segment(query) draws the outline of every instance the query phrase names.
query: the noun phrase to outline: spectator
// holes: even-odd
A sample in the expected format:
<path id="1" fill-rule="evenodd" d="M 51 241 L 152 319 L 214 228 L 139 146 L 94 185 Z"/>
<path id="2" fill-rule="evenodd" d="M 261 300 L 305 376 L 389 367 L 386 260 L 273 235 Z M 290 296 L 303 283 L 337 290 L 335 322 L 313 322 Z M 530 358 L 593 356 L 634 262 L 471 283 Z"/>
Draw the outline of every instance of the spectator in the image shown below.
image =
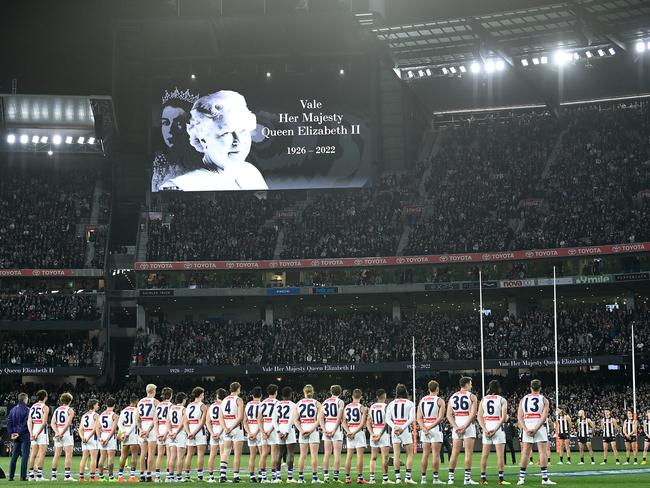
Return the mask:
<path id="1" fill-rule="evenodd" d="M 21 455 L 21 481 L 27 481 L 27 467 L 30 451 L 31 441 L 27 425 L 29 410 L 27 405 L 28 401 L 28 396 L 25 392 L 18 395 L 18 403 L 10 412 L 7 421 L 7 431 L 13 443 L 12 456 L 10 464 L 9 477 L 9 481 L 13 481 L 15 476 L 17 460 Z"/>

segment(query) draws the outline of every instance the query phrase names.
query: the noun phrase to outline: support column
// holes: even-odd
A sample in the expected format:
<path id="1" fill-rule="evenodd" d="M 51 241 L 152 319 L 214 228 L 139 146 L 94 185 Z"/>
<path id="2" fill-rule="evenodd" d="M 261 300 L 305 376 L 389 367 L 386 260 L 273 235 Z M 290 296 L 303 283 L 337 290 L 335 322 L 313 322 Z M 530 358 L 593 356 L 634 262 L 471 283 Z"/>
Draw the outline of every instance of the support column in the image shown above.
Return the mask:
<path id="1" fill-rule="evenodd" d="M 400 302 L 396 301 L 394 301 L 392 305 L 392 316 L 394 320 L 401 320 L 401 307 Z"/>
<path id="2" fill-rule="evenodd" d="M 516 298 L 512 297 L 508 297 L 508 310 L 509 314 L 515 317 L 517 317 L 518 313 L 518 302 Z"/>
<path id="3" fill-rule="evenodd" d="M 626 310 L 631 311 L 635 310 L 635 293 L 632 291 L 628 291 L 626 301 Z"/>
<path id="4" fill-rule="evenodd" d="M 136 323 L 137 327 L 137 330 L 141 330 L 146 331 L 147 329 L 146 316 L 145 309 L 143 305 L 138 305 L 137 308 L 137 319 Z"/>
<path id="5" fill-rule="evenodd" d="M 268 324 L 273 324 L 274 318 L 274 310 L 272 305 L 270 304 L 266 304 L 264 309 L 265 315 L 265 322 Z"/>

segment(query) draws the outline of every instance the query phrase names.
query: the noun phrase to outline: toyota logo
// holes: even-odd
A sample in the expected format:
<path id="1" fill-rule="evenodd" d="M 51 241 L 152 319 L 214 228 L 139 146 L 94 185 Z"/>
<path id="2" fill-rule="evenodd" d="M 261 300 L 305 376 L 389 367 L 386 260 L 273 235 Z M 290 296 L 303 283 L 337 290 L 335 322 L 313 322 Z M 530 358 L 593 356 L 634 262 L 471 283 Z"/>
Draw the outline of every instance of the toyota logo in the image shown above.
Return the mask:
<path id="1" fill-rule="evenodd" d="M 398 264 L 402 264 L 406 262 L 405 258 L 402 258 L 400 257 L 396 259 L 396 263 Z"/>
<path id="2" fill-rule="evenodd" d="M 622 248 L 618 245 L 616 245 L 612 247 L 612 251 L 615 252 L 619 252 L 621 249 Z"/>
<path id="3" fill-rule="evenodd" d="M 576 249 L 569 249 L 568 252 L 569 255 L 575 255 L 577 253 Z"/>
<path id="4" fill-rule="evenodd" d="M 490 254 L 486 254 L 488 253 L 482 255 L 482 259 L 486 261 L 489 260 L 490 260 Z"/>
<path id="5" fill-rule="evenodd" d="M 312 266 L 313 266 L 317 267 L 321 265 L 320 260 L 314 260 L 311 262 Z"/>
<path id="6" fill-rule="evenodd" d="M 530 257 L 529 258 L 534 256 L 534 252 L 532 251 L 526 251 L 525 254 L 526 257 Z"/>
<path id="7" fill-rule="evenodd" d="M 439 257 L 441 263 L 442 262 L 447 262 L 449 259 L 449 257 L 445 255 L 443 255 Z"/>

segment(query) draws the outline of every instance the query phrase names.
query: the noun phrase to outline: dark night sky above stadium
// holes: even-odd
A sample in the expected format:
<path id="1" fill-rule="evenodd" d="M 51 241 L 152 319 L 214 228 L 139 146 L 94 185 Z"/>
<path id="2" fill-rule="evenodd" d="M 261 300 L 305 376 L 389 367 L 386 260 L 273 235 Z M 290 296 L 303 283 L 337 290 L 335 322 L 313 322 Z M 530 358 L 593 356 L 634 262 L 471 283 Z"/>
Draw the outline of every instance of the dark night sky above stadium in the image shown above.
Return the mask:
<path id="1" fill-rule="evenodd" d="M 111 92 L 111 77 L 113 25 L 116 19 L 152 17 L 174 17 L 176 10 L 176 0 L 3 0 L 0 27 L 0 92 L 10 92 L 12 78 L 18 78 L 18 93 L 71 94 L 106 94 Z M 395 0 L 387 0 L 387 25 L 463 16 L 501 10 L 511 7 L 555 3 L 548 0 Z M 264 0 L 181 0 L 181 5 L 188 14 L 213 11 L 223 5 L 224 15 L 245 15 L 259 12 Z M 367 3 L 363 0 L 310 0 L 311 10 L 327 9 L 337 2 L 351 5 L 355 11 L 361 11 Z M 279 12 L 293 10 L 297 0 L 267 0 L 267 9 Z"/>

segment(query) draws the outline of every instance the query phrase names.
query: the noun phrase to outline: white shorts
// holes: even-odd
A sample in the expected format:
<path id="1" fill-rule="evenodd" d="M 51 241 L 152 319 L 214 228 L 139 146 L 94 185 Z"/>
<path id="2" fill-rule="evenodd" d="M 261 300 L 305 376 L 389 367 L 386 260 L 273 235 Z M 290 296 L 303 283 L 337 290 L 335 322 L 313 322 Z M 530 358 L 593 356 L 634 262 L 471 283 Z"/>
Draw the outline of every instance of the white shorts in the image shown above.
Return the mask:
<path id="1" fill-rule="evenodd" d="M 287 432 L 288 434 L 285 439 L 282 439 L 278 432 L 278 445 L 287 445 L 296 444 L 297 442 L 295 428 L 291 428 L 287 431 L 282 431 L 283 433 Z"/>
<path id="2" fill-rule="evenodd" d="M 157 437 L 155 432 L 154 429 L 151 429 L 148 434 L 145 440 L 139 434 L 139 443 L 144 444 L 142 443 L 148 442 L 157 443 Z"/>
<path id="3" fill-rule="evenodd" d="M 47 427 L 43 429 L 43 430 L 37 437 L 35 440 L 31 441 L 31 446 L 49 445 L 49 438 L 47 430 Z"/>
<path id="4" fill-rule="evenodd" d="M 269 446 L 274 445 L 278 445 L 279 444 L 279 440 L 278 431 L 274 430 L 267 434 L 269 434 L 268 438 L 266 438 L 262 435 L 261 441 L 261 445 L 267 445 Z"/>
<path id="5" fill-rule="evenodd" d="M 218 438 L 215 440 L 215 438 L 211 435 L 209 435 L 209 445 L 212 446 L 219 446 L 223 444 L 223 435 L 220 429 L 218 432 L 220 434 Z"/>
<path id="6" fill-rule="evenodd" d="M 503 429 L 498 429 L 491 438 L 488 438 L 484 432 L 482 441 L 484 445 L 489 445 L 506 444 L 506 438 L 505 433 Z"/>
<path id="7" fill-rule="evenodd" d="M 391 440 L 390 436 L 388 432 L 384 431 L 377 442 L 373 441 L 371 435 L 369 443 L 371 448 L 380 448 L 391 447 Z"/>
<path id="8" fill-rule="evenodd" d="M 546 427 L 542 426 L 532 438 L 524 429 L 522 436 L 522 442 L 527 443 L 548 442 L 548 436 Z"/>
<path id="9" fill-rule="evenodd" d="M 74 440 L 72 435 L 68 432 L 62 436 L 61 440 L 56 440 L 58 439 L 54 438 L 54 447 L 57 448 L 63 448 L 71 446 L 75 445 L 74 444 Z"/>
<path id="10" fill-rule="evenodd" d="M 251 438 L 247 435 L 246 434 L 247 445 L 250 447 L 257 447 L 262 445 L 262 437 L 260 432 L 258 430 L 257 434 L 254 439 L 249 439 Z"/>
<path id="11" fill-rule="evenodd" d="M 87 443 L 82 442 L 82 451 L 86 451 L 97 450 L 99 449 L 98 442 L 96 438 L 92 437 Z"/>
<path id="12" fill-rule="evenodd" d="M 244 431 L 244 430 L 240 425 L 234 429 L 228 434 L 224 432 L 222 435 L 223 440 L 226 441 L 239 442 L 243 442 L 247 440 L 247 436 Z"/>
<path id="13" fill-rule="evenodd" d="M 187 438 L 187 447 L 200 446 L 207 445 L 208 441 L 205 431 L 205 429 L 201 429 L 195 434 L 194 438 Z"/>
<path id="14" fill-rule="evenodd" d="M 185 431 L 181 431 L 177 434 L 175 439 L 171 440 L 172 442 L 171 446 L 177 448 L 186 449 L 187 445 L 187 435 Z"/>
<path id="15" fill-rule="evenodd" d="M 349 449 L 364 448 L 367 446 L 365 432 L 362 428 L 362 430 L 356 433 L 353 439 L 351 439 L 346 436 L 346 449 L 351 450 Z"/>
<path id="16" fill-rule="evenodd" d="M 339 441 L 343 441 L 345 437 L 343 429 L 339 425 L 339 428 L 335 430 L 334 434 L 330 437 L 329 437 L 323 432 L 322 438 L 323 442 Z M 325 430 L 331 430 L 331 428 L 336 424 L 325 424 Z"/>
<path id="17" fill-rule="evenodd" d="M 125 446 L 137 445 L 140 443 L 140 439 L 137 433 L 137 429 L 134 428 L 130 433 L 129 435 L 124 437 L 122 441 L 122 445 Z"/>
<path id="18" fill-rule="evenodd" d="M 443 433 L 440 429 L 439 425 L 429 430 L 426 434 L 424 431 L 420 431 L 420 441 L 423 443 L 443 443 Z"/>
<path id="19" fill-rule="evenodd" d="M 307 436 L 299 435 L 298 443 L 301 444 L 320 443 L 320 438 L 319 433 L 317 429 L 315 429 Z"/>
<path id="20" fill-rule="evenodd" d="M 391 444 L 411 445 L 413 442 L 413 436 L 412 431 L 410 427 L 408 427 L 400 435 L 396 435 L 393 431 L 391 434 Z"/>
<path id="21" fill-rule="evenodd" d="M 474 439 L 477 437 L 476 428 L 474 424 L 475 423 L 473 423 L 468 426 L 462 435 L 459 435 L 454 429 L 452 433 L 452 439 L 454 440 L 469 439 Z"/>
<path id="22" fill-rule="evenodd" d="M 100 450 L 111 451 L 116 451 L 117 449 L 117 443 L 115 437 L 114 437 L 109 440 L 105 446 L 103 446 L 101 442 L 97 442 Z"/>
<path id="23" fill-rule="evenodd" d="M 166 434 L 167 434 L 168 430 L 166 425 L 160 426 L 159 424 L 157 440 L 157 445 L 160 446 L 170 445 L 171 444 L 169 439 Z M 160 437 L 160 436 L 164 436 L 161 442 Z"/>

